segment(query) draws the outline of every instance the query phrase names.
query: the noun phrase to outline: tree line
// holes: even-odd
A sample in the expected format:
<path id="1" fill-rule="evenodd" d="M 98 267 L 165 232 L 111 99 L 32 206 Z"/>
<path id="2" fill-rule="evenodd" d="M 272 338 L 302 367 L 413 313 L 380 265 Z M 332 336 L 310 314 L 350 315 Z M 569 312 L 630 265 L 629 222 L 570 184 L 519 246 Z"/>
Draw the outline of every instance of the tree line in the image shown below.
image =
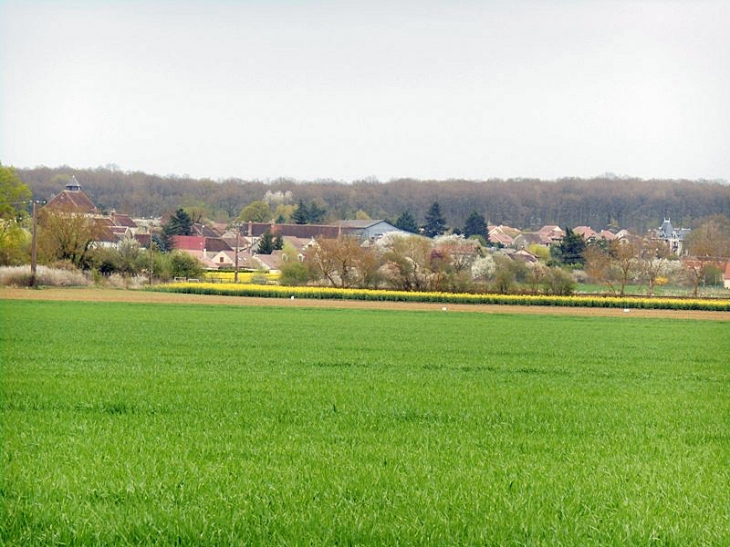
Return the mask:
<path id="1" fill-rule="evenodd" d="M 46 200 L 61 191 L 71 175 L 75 175 L 86 193 L 99 207 L 142 217 L 160 217 L 182 207 L 189 211 L 199 211 L 201 216 L 221 222 L 227 222 L 239 217 L 243 208 L 270 195 L 287 196 L 278 206 L 278 214 L 290 221 L 298 203 L 303 204 L 322 222 L 362 217 L 395 221 L 407 211 L 417 224 L 424 225 L 430 207 L 437 201 L 448 227 L 462 227 L 473 212 L 479 213 L 491 224 L 503 224 L 526 230 L 536 230 L 545 225 L 572 226 L 587 225 L 597 229 L 626 228 L 638 234 L 659 226 L 663 218 L 670 217 L 676 226 L 693 227 L 698 219 L 715 215 L 730 216 L 730 185 L 705 181 L 620 179 L 608 178 L 582 179 L 568 178 L 550 182 L 534 179 L 511 179 L 426 181 L 411 179 L 400 179 L 383 182 L 367 180 L 344 183 L 333 181 L 302 182 L 289 179 L 263 181 L 194 179 L 187 177 L 161 176 L 106 168 L 86 169 L 37 167 L 33 169 L 17 169 L 18 176 L 31 188 L 35 199 Z"/>

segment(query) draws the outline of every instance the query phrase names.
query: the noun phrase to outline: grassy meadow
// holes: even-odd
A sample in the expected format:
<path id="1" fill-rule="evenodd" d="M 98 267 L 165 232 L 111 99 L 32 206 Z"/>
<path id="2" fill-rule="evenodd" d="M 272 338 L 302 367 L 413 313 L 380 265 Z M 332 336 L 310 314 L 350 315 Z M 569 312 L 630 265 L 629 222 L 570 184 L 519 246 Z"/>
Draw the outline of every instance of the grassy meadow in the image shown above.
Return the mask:
<path id="1" fill-rule="evenodd" d="M 730 545 L 730 322 L 704 321 L 430 312 L 261 307 L 0 301 L 2 448 L 0 476 L 0 545 Z"/>

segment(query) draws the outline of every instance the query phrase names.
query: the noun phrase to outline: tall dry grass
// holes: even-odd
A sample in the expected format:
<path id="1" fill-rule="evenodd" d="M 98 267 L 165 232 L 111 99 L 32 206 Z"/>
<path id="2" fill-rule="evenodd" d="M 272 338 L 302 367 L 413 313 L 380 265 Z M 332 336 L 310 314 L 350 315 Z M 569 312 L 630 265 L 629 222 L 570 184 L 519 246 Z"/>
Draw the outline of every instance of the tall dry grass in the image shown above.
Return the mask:
<path id="1" fill-rule="evenodd" d="M 82 272 L 75 270 L 60 269 L 43 266 L 38 266 L 36 273 L 36 286 L 43 286 L 64 287 L 85 286 L 91 285 L 92 281 Z M 4 267 L 0 267 L 0 286 L 28 287 L 32 285 L 32 278 L 30 266 L 26 266 Z"/>

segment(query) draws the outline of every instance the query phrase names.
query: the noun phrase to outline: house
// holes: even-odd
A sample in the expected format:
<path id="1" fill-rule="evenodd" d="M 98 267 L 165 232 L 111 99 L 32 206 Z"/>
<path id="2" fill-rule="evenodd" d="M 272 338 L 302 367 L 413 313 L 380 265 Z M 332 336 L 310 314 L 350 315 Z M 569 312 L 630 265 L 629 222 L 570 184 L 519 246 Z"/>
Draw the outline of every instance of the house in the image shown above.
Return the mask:
<path id="1" fill-rule="evenodd" d="M 64 190 L 52 198 L 43 208 L 63 214 L 80 215 L 91 220 L 95 236 L 94 246 L 106 248 L 115 248 L 125 241 L 134 241 L 138 226 L 136 222 L 127 215 L 118 214 L 113 210 L 110 215 L 101 214 L 98 208 L 84 191 L 76 178 L 72 176 L 70 181 L 65 185 Z"/>
<path id="2" fill-rule="evenodd" d="M 678 229 L 673 227 L 669 218 L 665 218 L 662 224 L 656 232 L 656 238 L 665 242 L 673 253 L 679 256 L 684 253 L 684 240 L 691 230 L 683 228 Z"/>
<path id="3" fill-rule="evenodd" d="M 616 238 L 616 234 L 608 230 L 602 230 L 602 231 L 598 233 L 598 238 L 607 241 L 612 241 Z"/>
<path id="4" fill-rule="evenodd" d="M 385 234 L 391 232 L 405 232 L 383 220 L 343 220 L 335 224 L 344 228 L 349 235 L 356 235 L 365 241 L 371 241 L 379 239 Z"/>
<path id="5" fill-rule="evenodd" d="M 524 263 L 528 265 L 533 265 L 539 261 L 537 257 L 524 249 L 520 249 L 520 250 L 508 252 L 507 251 L 506 255 L 513 259 Z"/>
<path id="6" fill-rule="evenodd" d="M 235 266 L 235 251 L 226 251 L 222 250 L 217 252 L 209 251 L 206 253 L 211 262 L 217 266 L 217 268 L 230 268 Z M 240 259 L 239 261 L 239 269 L 240 267 Z"/>
<path id="7" fill-rule="evenodd" d="M 562 240 L 565 236 L 565 232 L 559 226 L 555 225 L 544 225 L 537 233 L 540 237 L 540 243 L 548 246 L 558 242 Z"/>
<path id="8" fill-rule="evenodd" d="M 726 265 L 723 277 L 723 285 L 725 289 L 730 289 L 730 260 Z"/>
<path id="9" fill-rule="evenodd" d="M 539 233 L 535 232 L 525 232 L 514 238 L 512 246 L 516 249 L 525 249 L 532 245 L 550 245 L 545 243 L 544 242 L 544 238 Z"/>
<path id="10" fill-rule="evenodd" d="M 64 190 L 52 198 L 44 207 L 53 210 L 58 210 L 70 213 L 79 213 L 87 215 L 92 215 L 97 214 L 98 210 L 92 201 L 84 191 L 74 176 L 72 176 L 68 184 L 66 184 Z"/>
<path id="11" fill-rule="evenodd" d="M 588 226 L 578 226 L 573 229 L 573 233 L 577 234 L 582 236 L 586 242 L 590 241 L 594 241 L 598 236 L 597 232 Z"/>
<path id="12" fill-rule="evenodd" d="M 495 244 L 505 247 L 511 246 L 515 238 L 521 233 L 520 230 L 504 225 L 495 226 L 491 224 L 488 228 L 488 233 L 490 241 Z"/>

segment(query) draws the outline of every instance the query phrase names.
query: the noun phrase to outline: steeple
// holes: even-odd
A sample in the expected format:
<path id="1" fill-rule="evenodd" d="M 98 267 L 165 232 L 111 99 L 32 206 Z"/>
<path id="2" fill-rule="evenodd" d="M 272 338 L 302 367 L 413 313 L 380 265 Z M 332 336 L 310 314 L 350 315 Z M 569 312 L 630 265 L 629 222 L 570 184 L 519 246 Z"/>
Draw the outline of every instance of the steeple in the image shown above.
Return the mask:
<path id="1" fill-rule="evenodd" d="M 81 192 L 82 190 L 80 183 L 79 183 L 75 177 L 75 175 L 71 175 L 71 179 L 65 186 L 65 190 L 71 192 Z"/>

